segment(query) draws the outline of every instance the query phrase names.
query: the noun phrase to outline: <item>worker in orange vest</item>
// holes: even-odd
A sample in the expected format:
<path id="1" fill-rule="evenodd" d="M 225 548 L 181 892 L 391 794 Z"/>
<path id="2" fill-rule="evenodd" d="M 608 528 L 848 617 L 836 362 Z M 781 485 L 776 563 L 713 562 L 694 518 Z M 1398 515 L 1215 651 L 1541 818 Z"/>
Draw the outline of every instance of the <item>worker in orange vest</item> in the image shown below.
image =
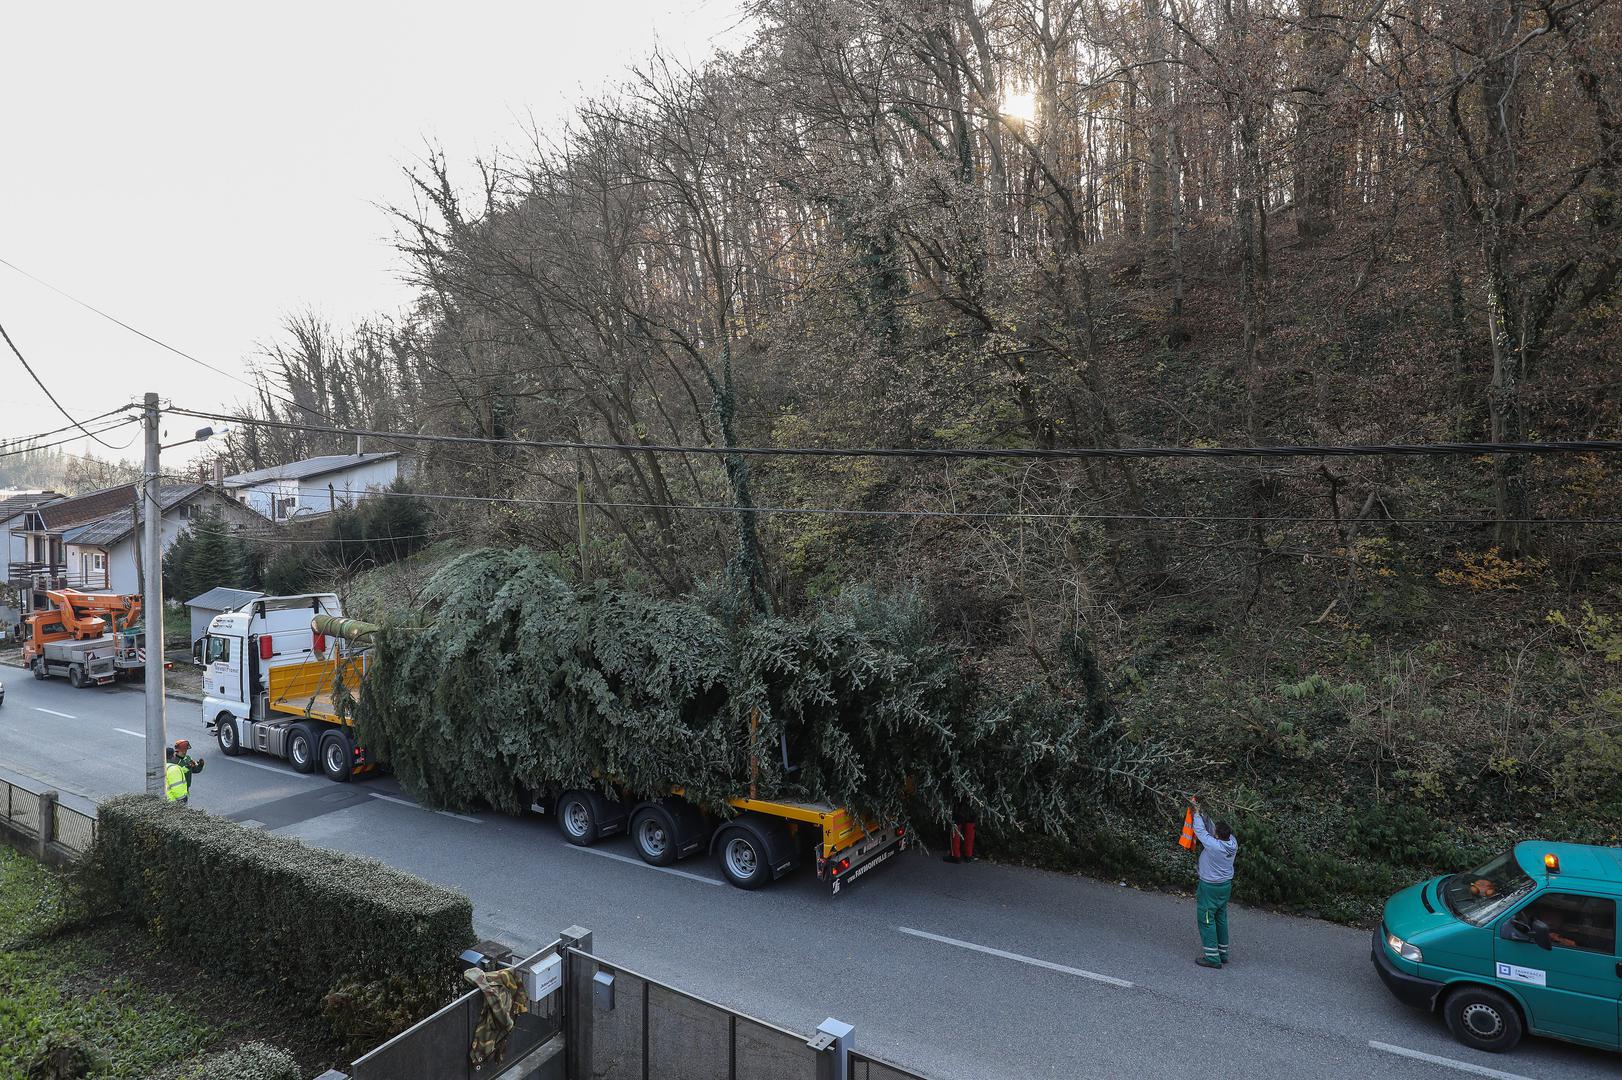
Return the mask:
<path id="1" fill-rule="evenodd" d="M 1201 847 L 1198 863 L 1199 881 L 1196 895 L 1197 919 L 1203 952 L 1195 961 L 1199 966 L 1219 969 L 1230 960 L 1227 912 L 1231 892 L 1238 841 L 1227 823 L 1219 820 L 1209 824 L 1195 797 L 1189 796 L 1189 812 L 1192 816 L 1192 830 Z"/>

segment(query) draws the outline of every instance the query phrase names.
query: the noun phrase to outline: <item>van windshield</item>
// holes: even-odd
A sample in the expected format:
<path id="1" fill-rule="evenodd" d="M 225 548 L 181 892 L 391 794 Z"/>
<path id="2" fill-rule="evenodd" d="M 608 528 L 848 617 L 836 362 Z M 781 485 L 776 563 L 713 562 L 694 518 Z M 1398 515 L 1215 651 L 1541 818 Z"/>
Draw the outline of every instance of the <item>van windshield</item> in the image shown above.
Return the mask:
<path id="1" fill-rule="evenodd" d="M 1441 890 L 1443 900 L 1454 915 L 1472 925 L 1483 926 L 1511 907 L 1533 890 L 1535 882 L 1520 866 L 1511 849 L 1476 869 L 1456 874 L 1447 880 Z"/>

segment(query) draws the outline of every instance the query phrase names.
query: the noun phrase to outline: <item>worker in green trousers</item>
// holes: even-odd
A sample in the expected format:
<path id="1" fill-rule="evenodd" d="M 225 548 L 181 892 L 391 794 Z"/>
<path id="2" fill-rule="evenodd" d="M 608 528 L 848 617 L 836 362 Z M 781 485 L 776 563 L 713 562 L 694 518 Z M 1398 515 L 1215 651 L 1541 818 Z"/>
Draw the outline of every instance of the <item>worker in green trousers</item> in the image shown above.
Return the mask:
<path id="1" fill-rule="evenodd" d="M 1203 953 L 1195 960 L 1200 966 L 1217 969 L 1229 961 L 1228 903 L 1231 895 L 1238 841 L 1227 823 L 1220 820 L 1208 824 L 1195 798 L 1191 797 L 1190 803 L 1194 810 L 1193 829 L 1201 848 L 1199 859 L 1199 882 L 1196 895 L 1197 920 Z"/>

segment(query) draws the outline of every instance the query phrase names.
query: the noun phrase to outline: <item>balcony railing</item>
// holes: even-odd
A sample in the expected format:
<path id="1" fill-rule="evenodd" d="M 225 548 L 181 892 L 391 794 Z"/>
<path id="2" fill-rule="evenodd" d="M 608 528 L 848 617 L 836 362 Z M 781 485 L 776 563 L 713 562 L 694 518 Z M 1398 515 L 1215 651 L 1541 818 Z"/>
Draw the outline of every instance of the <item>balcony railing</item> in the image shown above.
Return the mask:
<path id="1" fill-rule="evenodd" d="M 70 588 L 84 590 L 102 590 L 110 588 L 108 572 L 105 568 L 86 572 L 83 568 L 73 568 L 61 563 L 18 562 L 9 564 L 6 583 L 15 589 L 40 591 L 54 589 Z"/>

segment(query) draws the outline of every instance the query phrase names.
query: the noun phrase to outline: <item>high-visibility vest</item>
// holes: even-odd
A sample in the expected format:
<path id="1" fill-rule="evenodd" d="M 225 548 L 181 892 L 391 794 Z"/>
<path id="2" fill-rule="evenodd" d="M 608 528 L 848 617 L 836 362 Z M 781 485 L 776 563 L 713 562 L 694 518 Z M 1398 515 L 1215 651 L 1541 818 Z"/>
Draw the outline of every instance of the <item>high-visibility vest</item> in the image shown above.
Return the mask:
<path id="1" fill-rule="evenodd" d="M 1193 850 L 1196 841 L 1193 824 L 1193 810 L 1191 806 L 1185 812 L 1185 817 L 1178 843 L 1183 849 Z"/>
<path id="2" fill-rule="evenodd" d="M 188 794 L 188 778 L 187 769 L 177 764 L 171 763 L 166 766 L 165 774 L 166 778 L 166 799 L 171 802 L 186 798 Z"/>

